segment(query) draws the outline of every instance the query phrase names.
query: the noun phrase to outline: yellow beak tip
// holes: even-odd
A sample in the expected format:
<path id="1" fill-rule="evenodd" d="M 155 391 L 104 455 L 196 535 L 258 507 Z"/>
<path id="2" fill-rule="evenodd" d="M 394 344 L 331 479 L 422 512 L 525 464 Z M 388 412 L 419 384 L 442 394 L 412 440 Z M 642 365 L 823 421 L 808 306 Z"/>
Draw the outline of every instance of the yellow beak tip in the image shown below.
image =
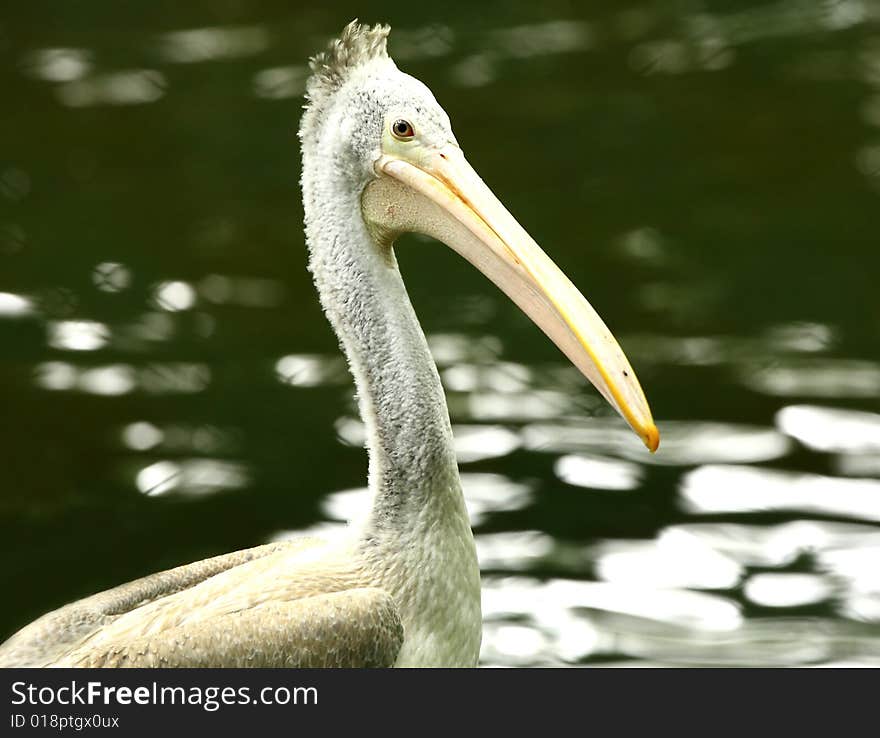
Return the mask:
<path id="1" fill-rule="evenodd" d="M 651 453 L 655 453 L 659 447 L 660 441 L 660 435 L 656 425 L 652 424 L 647 427 L 643 433 L 642 438 L 643 441 Z"/>

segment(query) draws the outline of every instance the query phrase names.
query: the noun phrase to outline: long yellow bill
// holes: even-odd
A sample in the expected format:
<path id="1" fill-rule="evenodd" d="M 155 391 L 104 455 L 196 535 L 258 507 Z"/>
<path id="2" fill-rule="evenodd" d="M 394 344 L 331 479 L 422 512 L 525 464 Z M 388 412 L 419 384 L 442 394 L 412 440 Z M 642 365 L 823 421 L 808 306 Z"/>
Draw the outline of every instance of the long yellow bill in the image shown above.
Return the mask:
<path id="1" fill-rule="evenodd" d="M 374 165 L 380 177 L 366 188 L 363 206 L 383 238 L 391 239 L 402 231 L 418 231 L 444 242 L 480 270 L 510 297 L 547 335 L 623 417 L 653 453 L 659 445 L 659 434 L 636 375 L 609 329 L 581 293 L 510 214 L 471 167 L 458 146 L 450 144 L 438 151 L 415 150 L 407 157 L 384 155 Z"/>

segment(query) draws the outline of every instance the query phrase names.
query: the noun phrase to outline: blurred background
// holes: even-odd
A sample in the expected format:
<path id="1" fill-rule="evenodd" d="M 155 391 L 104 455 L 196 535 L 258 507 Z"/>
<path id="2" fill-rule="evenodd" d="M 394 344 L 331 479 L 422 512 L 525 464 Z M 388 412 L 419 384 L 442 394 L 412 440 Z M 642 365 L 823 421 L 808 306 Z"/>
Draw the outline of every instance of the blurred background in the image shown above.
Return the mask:
<path id="1" fill-rule="evenodd" d="M 483 575 L 484 665 L 729 665 L 880 664 L 880 4 L 866 0 L 677 1 L 369 3 L 229 0 L 199 3 L 30 0 L 0 10 L 0 586 L 0 640 L 50 608 L 157 570 L 309 530 L 337 528 L 364 504 L 366 460 L 349 377 L 306 270 L 296 135 L 308 58 L 352 18 L 393 24 L 390 50 L 400 67 L 428 83 L 447 112 L 472 165 L 606 318 L 636 367 L 662 433 L 661 450 L 651 457 L 537 329 L 486 280 L 447 249 L 411 236 L 397 244 L 401 267 L 446 387 Z"/>

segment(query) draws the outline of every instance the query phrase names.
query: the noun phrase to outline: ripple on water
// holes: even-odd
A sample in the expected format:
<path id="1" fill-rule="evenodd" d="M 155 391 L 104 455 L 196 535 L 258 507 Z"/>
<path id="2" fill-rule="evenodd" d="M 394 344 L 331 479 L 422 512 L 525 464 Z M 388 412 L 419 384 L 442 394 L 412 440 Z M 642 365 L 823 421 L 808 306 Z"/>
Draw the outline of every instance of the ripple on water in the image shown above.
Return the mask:
<path id="1" fill-rule="evenodd" d="M 129 287 L 132 281 L 132 274 L 130 269 L 124 264 L 117 262 L 103 262 L 96 265 L 92 272 L 92 281 L 96 288 L 104 292 L 108 292 L 113 293 L 122 291 Z"/>
<path id="2" fill-rule="evenodd" d="M 281 541 L 294 540 L 306 538 L 313 538 L 329 542 L 339 540 L 344 534 L 348 527 L 346 523 L 337 522 L 319 521 L 305 528 L 277 531 L 273 533 L 266 538 L 265 543 L 272 543 Z"/>
<path id="3" fill-rule="evenodd" d="M 161 342 L 170 340 L 175 334 L 177 326 L 174 318 L 166 312 L 154 311 L 148 311 L 137 316 L 121 328 L 120 332 L 124 343 L 136 346 L 145 342 Z"/>
<path id="4" fill-rule="evenodd" d="M 761 40 L 795 36 L 805 36 L 813 33 L 842 30 L 866 21 L 868 16 L 863 3 L 846 1 L 826 5 L 819 5 L 808 2 L 775 2 L 725 13 L 698 13 L 689 18 L 687 24 L 688 35 L 695 41 L 702 37 L 713 36 L 721 38 L 729 45 L 741 45 Z"/>
<path id="5" fill-rule="evenodd" d="M 483 523 L 490 514 L 519 510 L 531 504 L 533 497 L 533 490 L 531 485 L 515 482 L 500 474 L 480 473 L 464 473 L 460 475 L 471 525 L 476 528 Z M 370 509 L 371 501 L 370 493 L 368 487 L 362 487 L 330 493 L 321 501 L 321 509 L 324 515 L 332 520 L 345 522 L 362 519 Z"/>
<path id="6" fill-rule="evenodd" d="M 26 316 L 32 314 L 35 310 L 33 301 L 26 297 L 12 293 L 0 292 L 0 319 L 5 318 L 14 318 Z"/>
<path id="7" fill-rule="evenodd" d="M 745 367 L 741 375 L 741 380 L 745 385 L 758 392 L 781 397 L 851 398 L 874 398 L 880 395 L 880 365 L 866 361 L 839 359 L 820 359 L 794 358 L 774 360 L 772 364 Z"/>
<path id="8" fill-rule="evenodd" d="M 736 465 L 706 465 L 686 474 L 681 483 L 680 491 L 685 507 L 691 512 L 699 514 L 763 512 L 779 510 L 789 510 L 873 521 L 880 521 L 880 481 L 868 479 L 849 479 Z"/>
<path id="9" fill-rule="evenodd" d="M 880 454 L 871 453 L 873 454 L 838 454 L 834 459 L 834 468 L 836 472 L 844 476 L 863 477 L 880 477 Z"/>
<path id="10" fill-rule="evenodd" d="M 134 390 L 137 382 L 134 369 L 129 365 L 119 364 L 80 370 L 76 386 L 79 391 L 92 395 L 115 396 L 128 394 Z"/>
<path id="11" fill-rule="evenodd" d="M 199 296 L 214 304 L 233 304 L 249 308 L 271 308 L 280 305 L 285 298 L 286 288 L 282 281 L 274 279 L 212 273 L 202 278 L 197 285 Z M 204 226 L 207 232 L 201 237 L 219 241 L 222 243 L 231 238 L 235 231 L 234 225 L 222 221 Z"/>
<path id="12" fill-rule="evenodd" d="M 181 454 L 230 455 L 239 451 L 240 445 L 237 441 L 235 431 L 224 429 L 211 425 L 193 425 L 182 423 L 166 423 L 158 425 L 145 421 L 136 421 L 123 426 L 120 431 L 120 440 L 125 447 L 133 451 L 145 451 L 160 448 L 166 453 L 171 452 Z"/>
<path id="13" fill-rule="evenodd" d="M 487 44 L 503 55 L 512 57 L 523 58 L 544 55 L 575 52 L 589 49 L 593 45 L 594 33 L 590 25 L 583 21 L 554 20 L 546 22 L 492 30 Z"/>
<path id="14" fill-rule="evenodd" d="M 682 532 L 699 539 L 707 546 L 745 566 L 758 567 L 783 567 L 793 563 L 801 556 L 835 548 L 857 548 L 874 544 L 880 545 L 880 529 L 872 525 L 840 522 L 799 520 L 775 525 L 761 525 L 738 523 L 686 523 L 665 528 L 659 536 Z"/>
<path id="15" fill-rule="evenodd" d="M 280 358 L 275 365 L 276 378 L 283 384 L 301 387 L 313 387 L 344 384 L 349 381 L 349 375 L 343 357 L 305 354 L 292 354 Z"/>
<path id="16" fill-rule="evenodd" d="M 144 69 L 132 69 L 81 78 L 60 84 L 56 89 L 56 95 L 63 105 L 71 107 L 87 107 L 105 105 L 121 106 L 130 105 L 141 105 L 155 102 L 164 96 L 167 83 L 165 78 L 158 70 Z"/>
<path id="17" fill-rule="evenodd" d="M 506 456 L 520 447 L 521 443 L 518 433 L 501 426 L 491 425 L 455 425 L 453 429 L 453 439 L 454 447 L 459 463 L 467 463 Z"/>
<path id="18" fill-rule="evenodd" d="M 606 581 L 650 588 L 731 589 L 737 585 L 743 573 L 743 568 L 737 561 L 707 544 L 703 538 L 689 534 L 686 530 L 667 529 L 654 541 L 609 541 L 599 544 L 593 549 L 596 557 L 595 568 L 599 577 Z"/>
<path id="19" fill-rule="evenodd" d="M 326 495 L 320 504 L 321 513 L 332 521 L 345 523 L 363 518 L 369 511 L 371 506 L 371 498 L 369 489 L 364 487 L 336 491 Z"/>
<path id="20" fill-rule="evenodd" d="M 261 26 L 249 26 L 205 27 L 170 32 L 158 37 L 158 52 L 164 60 L 174 63 L 194 63 L 237 58 L 255 55 L 264 51 L 269 47 L 270 39 L 268 31 Z"/>
<path id="21" fill-rule="evenodd" d="M 52 348 L 73 351 L 92 351 L 100 349 L 107 345 L 111 337 L 110 327 L 105 324 L 96 321 L 82 320 L 71 320 L 67 321 L 55 321 L 47 323 L 47 343 Z"/>
<path id="22" fill-rule="evenodd" d="M 777 415 L 776 421 L 779 428 L 813 451 L 834 453 L 833 466 L 837 473 L 845 476 L 880 477 L 880 414 L 862 411 L 809 405 L 793 405 L 782 409 Z"/>
<path id="23" fill-rule="evenodd" d="M 459 464 L 464 464 L 506 456 L 521 447 L 520 435 L 515 431 L 499 425 L 458 424 L 453 427 L 453 444 Z M 352 447 L 363 447 L 366 442 L 366 428 L 361 420 L 347 416 L 338 419 L 335 424 L 337 435 L 342 442 Z"/>
<path id="24" fill-rule="evenodd" d="M 820 323 L 798 321 L 770 326 L 761 336 L 697 335 L 687 336 L 676 336 L 649 334 L 634 335 L 626 338 L 627 352 L 636 363 L 669 364 L 683 366 L 735 366 L 747 375 L 765 366 L 774 366 L 780 361 L 798 366 L 810 366 L 802 363 L 804 354 L 811 355 L 820 354 L 833 346 L 836 340 L 836 332 L 831 326 Z"/>
<path id="25" fill-rule="evenodd" d="M 482 570 L 526 571 L 545 561 L 553 552 L 555 545 L 554 537 L 540 531 L 506 531 L 494 533 L 483 533 L 475 536 L 478 559 Z"/>
<path id="26" fill-rule="evenodd" d="M 582 451 L 606 452 L 646 464 L 666 466 L 682 466 L 724 462 L 750 463 L 775 459 L 787 455 L 791 445 L 787 437 L 773 429 L 760 427 L 712 422 L 688 421 L 657 421 L 661 432 L 661 453 L 651 455 L 646 453 L 640 440 L 618 418 L 593 418 L 582 423 L 530 424 L 523 429 L 524 447 L 531 450 L 558 453 Z"/>
<path id="27" fill-rule="evenodd" d="M 857 596 L 866 595 L 871 597 L 880 604 L 880 542 L 880 531 L 871 544 L 866 542 L 860 547 L 845 547 L 823 550 L 817 554 L 817 568 L 827 572 L 847 584 L 849 594 Z"/>
<path id="28" fill-rule="evenodd" d="M 153 288 L 153 302 L 157 308 L 170 312 L 176 312 L 188 310 L 196 305 L 196 290 L 188 283 L 183 281 L 175 280 L 160 283 Z"/>
<path id="29" fill-rule="evenodd" d="M 432 355 L 439 368 L 463 363 L 493 361 L 500 355 L 502 348 L 501 340 L 494 336 L 473 336 L 464 334 L 448 333 L 435 333 L 427 336 L 427 341 Z"/>
<path id="30" fill-rule="evenodd" d="M 672 665 L 719 666 L 777 666 L 815 664 L 852 656 L 870 657 L 862 648 L 863 642 L 857 629 L 840 622 L 821 618 L 775 618 L 751 619 L 728 631 L 683 627 L 642 619 L 638 620 L 611 613 L 602 615 L 597 621 L 601 629 L 613 633 L 616 650 L 630 657 Z"/>
<path id="31" fill-rule="evenodd" d="M 264 69 L 255 74 L 253 81 L 254 94 L 258 97 L 266 99 L 284 99 L 302 96 L 305 91 L 305 86 L 309 71 L 303 66 L 287 66 L 285 67 L 275 67 Z"/>
<path id="32" fill-rule="evenodd" d="M 458 414 L 472 420 L 490 422 L 499 422 L 503 421 L 522 422 L 557 419 L 575 416 L 585 416 L 598 404 L 598 400 L 588 395 L 574 395 L 565 391 L 547 389 L 524 392 L 471 392 L 466 397 L 466 403 Z"/>
<path id="33" fill-rule="evenodd" d="M 35 368 L 35 384 L 41 388 L 53 391 L 77 391 L 95 395 L 114 396 L 127 394 L 135 388 L 136 382 L 133 368 L 123 364 L 84 368 L 65 362 L 43 362 Z"/>
<path id="34" fill-rule="evenodd" d="M 450 391 L 461 392 L 490 391 L 503 393 L 520 392 L 527 390 L 533 378 L 532 371 L 529 367 L 509 362 L 499 362 L 489 365 L 462 363 L 455 364 L 445 369 L 442 373 L 443 384 Z"/>
<path id="35" fill-rule="evenodd" d="M 125 426 L 122 430 L 121 434 L 123 445 L 132 450 L 137 451 L 146 451 L 159 445 L 164 440 L 164 432 L 158 427 L 146 421 L 136 421 Z"/>
<path id="36" fill-rule="evenodd" d="M 569 579 L 551 579 L 546 581 L 517 577 L 490 578 L 484 581 L 484 615 L 489 618 L 502 616 L 523 615 L 532 616 L 539 624 L 543 619 L 551 623 L 560 611 L 567 609 L 591 609 L 615 612 L 679 625 L 724 631 L 733 630 L 741 625 L 742 617 L 739 606 L 728 598 L 683 589 L 663 588 L 654 589 L 617 583 L 584 581 Z"/>
<path id="37" fill-rule="evenodd" d="M 503 665 L 550 664 L 581 661 L 587 658 L 632 658 L 660 665 L 768 666 L 817 663 L 877 658 L 878 646 L 857 624 L 812 617 L 744 619 L 738 606 L 725 598 L 682 590 L 656 590 L 560 579 L 541 581 L 526 577 L 488 577 L 483 580 L 484 641 L 481 657 L 484 662 Z"/>
<path id="38" fill-rule="evenodd" d="M 797 573 L 760 573 L 752 576 L 744 583 L 743 590 L 745 597 L 753 603 L 766 607 L 779 608 L 796 607 L 814 604 L 830 599 L 835 592 L 834 584 L 825 576 L 815 574 Z"/>
<path id="39" fill-rule="evenodd" d="M 140 390 L 149 394 L 184 394 L 197 393 L 206 389 L 211 380 L 210 370 L 206 365 L 181 362 L 175 363 L 151 364 L 141 367 L 124 364 L 105 365 L 93 367 L 81 367 L 68 362 L 53 361 L 38 364 L 34 370 L 34 381 L 37 386 L 52 391 L 76 391 L 99 395 L 120 395 Z"/>
<path id="40" fill-rule="evenodd" d="M 571 454 L 560 457 L 554 464 L 554 472 L 558 478 L 567 484 L 594 489 L 613 490 L 632 490 L 638 487 L 642 479 L 642 472 L 640 467 L 634 463 L 584 454 Z"/>
<path id="41" fill-rule="evenodd" d="M 740 627 L 742 618 L 738 605 L 724 598 L 676 589 L 654 590 L 608 583 L 560 579 L 540 580 L 522 576 L 509 577 L 483 576 L 484 637 L 481 657 L 484 661 L 505 665 L 575 662 L 591 656 L 620 655 L 621 628 L 607 627 L 609 620 L 615 623 L 653 623 L 655 628 L 680 632 L 698 628 L 711 634 L 727 633 Z M 623 632 L 635 630 L 629 625 Z"/>
<path id="42" fill-rule="evenodd" d="M 143 467 L 136 473 L 136 486 L 141 493 L 147 496 L 163 496 L 171 493 L 188 496 L 201 496 L 241 488 L 247 485 L 249 478 L 247 467 L 242 463 L 210 458 L 192 458 L 190 459 L 160 460 Z"/>
<path id="43" fill-rule="evenodd" d="M 512 572 L 542 571 L 567 572 L 577 576 L 588 570 L 593 562 L 593 552 L 588 548 L 580 544 L 557 539 L 544 532 L 535 530 L 505 531 L 489 533 L 476 533 L 475 540 L 481 569 Z"/>
<path id="44" fill-rule="evenodd" d="M 440 24 L 433 24 L 415 29 L 394 29 L 394 56 L 401 59 L 411 59 L 434 58 L 446 56 L 451 52 L 454 40 L 454 33 L 450 27 Z"/>
<path id="45" fill-rule="evenodd" d="M 516 511 L 527 507 L 532 504 L 534 496 L 534 488 L 532 484 L 514 481 L 503 475 L 491 473 L 463 473 L 461 477 L 462 486 L 472 526 L 476 527 L 483 523 L 489 515 L 500 513 Z"/>
<path id="46" fill-rule="evenodd" d="M 859 454 L 880 453 L 880 414 L 854 410 L 808 405 L 792 405 L 781 409 L 776 416 L 776 425 L 783 431 L 814 451 Z"/>
<path id="47" fill-rule="evenodd" d="M 51 82 L 68 82 L 79 79 L 88 73 L 92 67 L 92 53 L 88 49 L 64 47 L 37 49 L 27 54 L 22 60 L 21 65 L 28 74 L 34 77 Z"/>

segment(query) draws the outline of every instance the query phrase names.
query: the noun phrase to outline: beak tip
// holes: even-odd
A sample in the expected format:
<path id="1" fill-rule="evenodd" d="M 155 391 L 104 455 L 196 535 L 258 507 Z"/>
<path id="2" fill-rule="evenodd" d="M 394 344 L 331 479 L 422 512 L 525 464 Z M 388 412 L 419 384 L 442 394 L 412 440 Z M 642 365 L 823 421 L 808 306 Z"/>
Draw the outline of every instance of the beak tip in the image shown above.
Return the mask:
<path id="1" fill-rule="evenodd" d="M 656 426 L 652 423 L 643 431 L 642 438 L 646 446 L 652 454 L 656 452 L 660 443 L 660 436 L 659 431 Z"/>

